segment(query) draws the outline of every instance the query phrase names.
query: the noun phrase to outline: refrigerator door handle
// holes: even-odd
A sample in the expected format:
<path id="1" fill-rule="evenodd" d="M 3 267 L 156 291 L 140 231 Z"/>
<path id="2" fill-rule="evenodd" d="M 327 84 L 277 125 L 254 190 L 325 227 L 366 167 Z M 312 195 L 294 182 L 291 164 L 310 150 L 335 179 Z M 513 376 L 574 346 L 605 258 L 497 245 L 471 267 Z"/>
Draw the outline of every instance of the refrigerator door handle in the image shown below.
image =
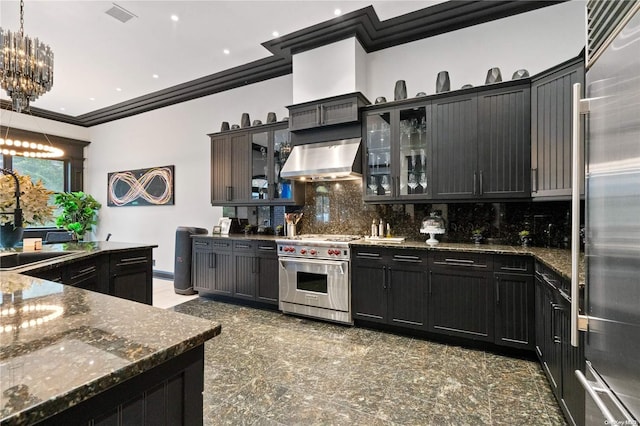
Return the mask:
<path id="1" fill-rule="evenodd" d="M 579 262 L 580 238 L 580 195 L 581 181 L 584 181 L 583 165 L 580 160 L 583 156 L 581 116 L 589 113 L 589 99 L 581 99 L 581 84 L 576 82 L 573 86 L 572 99 L 572 205 L 571 209 L 572 215 L 571 238 L 571 259 L 572 264 L 571 275 L 571 308 L 570 317 L 571 321 L 570 332 L 570 342 L 573 347 L 578 347 L 580 330 L 586 331 L 588 325 L 586 316 L 579 316 L 579 270 L 578 266 Z"/>
<path id="2" fill-rule="evenodd" d="M 590 377 L 594 377 L 592 382 L 578 369 L 574 373 L 587 394 L 592 400 L 605 418 L 609 425 L 624 424 L 638 424 L 631 415 L 622 405 L 606 384 L 602 380 L 589 361 L 585 362 L 585 370 Z M 610 403 L 608 407 L 602 397 L 598 394 L 599 392 L 605 395 L 607 399 Z M 610 407 L 616 411 L 615 415 L 611 412 Z"/>

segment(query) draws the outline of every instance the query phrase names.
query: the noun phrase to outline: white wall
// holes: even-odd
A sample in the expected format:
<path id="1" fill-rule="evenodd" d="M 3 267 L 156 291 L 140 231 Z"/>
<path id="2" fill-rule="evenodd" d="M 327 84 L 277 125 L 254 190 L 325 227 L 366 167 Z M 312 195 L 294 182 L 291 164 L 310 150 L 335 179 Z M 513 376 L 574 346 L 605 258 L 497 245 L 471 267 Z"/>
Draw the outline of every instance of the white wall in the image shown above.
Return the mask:
<path id="1" fill-rule="evenodd" d="M 113 241 L 157 244 L 158 248 L 154 249 L 155 269 L 174 272 L 174 258 L 175 231 L 178 226 L 196 226 L 211 229 L 221 215 L 222 208 L 213 208 L 210 203 L 210 144 L 207 133 L 219 132 L 222 120 L 238 125 L 243 112 L 249 113 L 251 120 L 259 119 L 266 123 L 267 112 L 274 111 L 279 121 L 288 114 L 285 106 L 292 103 L 292 84 L 290 75 L 270 80 L 92 127 L 90 131 L 91 144 L 85 151 L 87 159 L 85 163 L 85 189 L 103 204 L 96 233 L 93 239 L 102 240 L 111 232 Z M 111 172 L 175 164 L 175 205 L 168 206 L 107 207 L 107 174 Z"/>
<path id="2" fill-rule="evenodd" d="M 364 57 L 366 53 L 355 37 L 346 39 L 297 54 L 292 56 L 293 83 L 293 104 L 301 103 L 352 92 L 364 90 L 366 85 L 366 64 Z"/>
<path id="3" fill-rule="evenodd" d="M 503 81 L 510 80 L 514 71 L 525 68 L 533 75 L 578 55 L 585 44 L 584 1 L 571 1 L 503 19 L 482 24 L 368 54 L 368 87 L 365 94 L 372 103 L 378 96 L 384 96 L 388 100 L 393 100 L 395 81 L 402 79 L 406 81 L 408 97 L 412 97 L 420 91 L 434 95 L 437 72 L 445 70 L 449 72 L 452 91 L 468 83 L 476 86 L 484 84 L 487 72 L 491 67 L 500 67 Z"/>

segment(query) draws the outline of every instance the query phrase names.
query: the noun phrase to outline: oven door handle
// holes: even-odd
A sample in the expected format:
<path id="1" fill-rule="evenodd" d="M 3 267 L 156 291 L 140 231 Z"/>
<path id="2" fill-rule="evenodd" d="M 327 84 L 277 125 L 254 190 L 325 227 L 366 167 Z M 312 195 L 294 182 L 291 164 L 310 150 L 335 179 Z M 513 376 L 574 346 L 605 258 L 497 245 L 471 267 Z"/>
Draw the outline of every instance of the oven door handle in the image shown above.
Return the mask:
<path id="1" fill-rule="evenodd" d="M 315 259 L 293 258 L 284 258 L 280 257 L 278 260 L 282 268 L 286 270 L 287 268 L 287 263 L 292 264 L 305 264 L 326 266 L 335 268 L 339 268 L 341 275 L 345 275 L 344 265 L 348 262 L 343 261 L 319 260 Z"/>

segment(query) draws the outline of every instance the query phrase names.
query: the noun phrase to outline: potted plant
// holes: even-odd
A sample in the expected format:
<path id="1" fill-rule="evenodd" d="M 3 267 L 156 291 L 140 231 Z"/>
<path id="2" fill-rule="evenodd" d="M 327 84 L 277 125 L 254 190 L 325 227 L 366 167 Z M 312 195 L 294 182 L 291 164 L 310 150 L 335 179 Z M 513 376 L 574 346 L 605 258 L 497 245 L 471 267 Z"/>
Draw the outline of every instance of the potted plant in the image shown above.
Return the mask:
<path id="1" fill-rule="evenodd" d="M 528 247 L 530 245 L 531 241 L 531 236 L 529 231 L 527 230 L 521 230 L 519 233 L 519 235 L 521 242 L 524 247 Z"/>
<path id="2" fill-rule="evenodd" d="M 76 192 L 66 192 L 56 193 L 55 198 L 55 204 L 59 206 L 62 210 L 61 214 L 56 219 L 56 225 L 74 233 L 76 240 L 82 240 L 86 232 L 91 232 L 94 226 L 97 222 L 97 211 L 101 208 L 101 204 L 90 195 L 81 191 Z"/>
<path id="3" fill-rule="evenodd" d="M 484 228 L 476 228 L 472 230 L 472 240 L 473 240 L 475 244 L 479 244 L 482 242 L 483 238 L 483 236 Z"/>
<path id="4" fill-rule="evenodd" d="M 245 224 L 244 230 L 245 236 L 250 236 L 248 235 L 252 232 L 253 226 L 249 224 L 247 224 L 246 226 Z"/>
<path id="5" fill-rule="evenodd" d="M 44 225 L 48 222 L 53 219 L 53 213 L 54 207 L 48 203 L 53 192 L 45 188 L 41 180 L 37 180 L 34 184 L 29 175 L 22 175 L 14 171 L 13 174 L 4 174 L 0 175 L 0 229 L 1 239 L 0 243 L 5 247 L 11 247 L 18 243 L 22 238 L 23 228 L 32 225 Z M 15 216 L 14 213 L 16 206 L 16 179 L 18 180 L 20 189 L 20 205 L 22 212 L 22 226 L 16 227 L 14 223 Z"/>

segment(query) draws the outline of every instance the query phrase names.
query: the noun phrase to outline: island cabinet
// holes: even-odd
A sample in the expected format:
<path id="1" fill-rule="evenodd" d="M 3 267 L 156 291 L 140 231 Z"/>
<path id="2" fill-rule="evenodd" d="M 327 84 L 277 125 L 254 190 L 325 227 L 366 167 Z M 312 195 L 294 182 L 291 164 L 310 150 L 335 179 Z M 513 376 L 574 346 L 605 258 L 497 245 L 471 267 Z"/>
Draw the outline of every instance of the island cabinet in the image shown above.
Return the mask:
<path id="1" fill-rule="evenodd" d="M 487 199 L 530 198 L 530 92 L 528 80 L 522 82 L 488 86 L 471 92 L 433 98 L 431 110 L 432 117 L 433 173 L 432 197 L 438 199 Z"/>
<path id="2" fill-rule="evenodd" d="M 359 113 L 359 108 L 370 103 L 361 93 L 356 92 L 344 95 L 321 99 L 319 100 L 288 106 L 289 114 L 289 130 L 295 131 L 358 121 L 360 116 Z"/>
<path id="3" fill-rule="evenodd" d="M 218 133 L 209 135 L 211 142 L 211 205 L 230 205 L 234 206 L 245 205 L 297 205 L 304 204 L 304 187 L 298 183 L 280 177 L 280 171 L 291 150 L 290 134 L 286 123 L 274 123 Z"/>
<path id="4" fill-rule="evenodd" d="M 495 312 L 494 297 L 494 288 L 492 284 L 492 259 L 490 255 L 461 252 L 434 252 L 429 260 L 429 331 L 476 340 L 494 342 L 494 316 Z"/>
<path id="5" fill-rule="evenodd" d="M 366 184 L 364 200 L 382 202 L 430 198 L 431 183 L 432 176 L 430 133 L 431 116 L 429 102 L 422 102 L 394 108 L 377 108 L 366 113 L 364 131 L 365 155 L 364 180 Z"/>
<path id="6" fill-rule="evenodd" d="M 126 299 L 148 304 L 152 304 L 152 257 L 150 248 L 138 250 L 111 253 L 109 263 L 109 294 Z"/>
<path id="7" fill-rule="evenodd" d="M 585 399 L 584 390 L 574 373 L 576 370 L 585 371 L 584 342 L 584 333 L 580 333 L 578 348 L 571 346 L 570 341 L 570 299 L 563 289 L 567 286 L 566 280 L 539 262 L 535 264 L 535 288 L 536 308 L 535 313 L 536 335 L 535 345 L 537 354 L 555 396 L 566 417 L 571 424 L 579 425 L 584 424 L 585 414 Z"/>
<path id="8" fill-rule="evenodd" d="M 427 302 L 426 295 L 428 282 L 426 265 L 427 261 L 427 253 L 423 251 L 404 250 L 392 254 L 388 249 L 380 248 L 355 248 L 353 252 L 352 265 L 352 314 L 355 319 L 417 329 L 425 329 L 427 322 Z"/>
<path id="9" fill-rule="evenodd" d="M 276 246 L 275 241 L 269 241 L 242 239 L 202 238 L 193 238 L 193 245 L 192 284 L 198 292 L 216 295 L 221 295 L 237 299 L 255 301 L 277 306 L 279 289 L 278 282 L 279 273 Z"/>
<path id="10" fill-rule="evenodd" d="M 105 277 L 109 277 L 109 263 L 105 261 L 106 255 L 104 256 L 97 256 L 81 261 L 75 262 L 68 266 L 64 272 L 63 282 L 68 285 L 88 290 L 96 291 L 105 294 L 109 294 L 109 280 Z M 146 277 L 141 282 L 146 284 L 147 280 Z M 133 285 L 137 286 L 142 285 L 139 283 Z"/>
<path id="11" fill-rule="evenodd" d="M 531 167 L 532 195 L 533 199 L 566 200 L 571 198 L 572 178 L 572 124 L 571 119 L 573 111 L 572 100 L 572 88 L 575 83 L 583 84 L 582 95 L 584 94 L 584 54 L 577 57 L 540 74 L 533 78 L 531 86 Z M 581 193 L 585 193 L 582 180 L 580 183 Z M 584 144 L 584 138 L 580 143 Z"/>

